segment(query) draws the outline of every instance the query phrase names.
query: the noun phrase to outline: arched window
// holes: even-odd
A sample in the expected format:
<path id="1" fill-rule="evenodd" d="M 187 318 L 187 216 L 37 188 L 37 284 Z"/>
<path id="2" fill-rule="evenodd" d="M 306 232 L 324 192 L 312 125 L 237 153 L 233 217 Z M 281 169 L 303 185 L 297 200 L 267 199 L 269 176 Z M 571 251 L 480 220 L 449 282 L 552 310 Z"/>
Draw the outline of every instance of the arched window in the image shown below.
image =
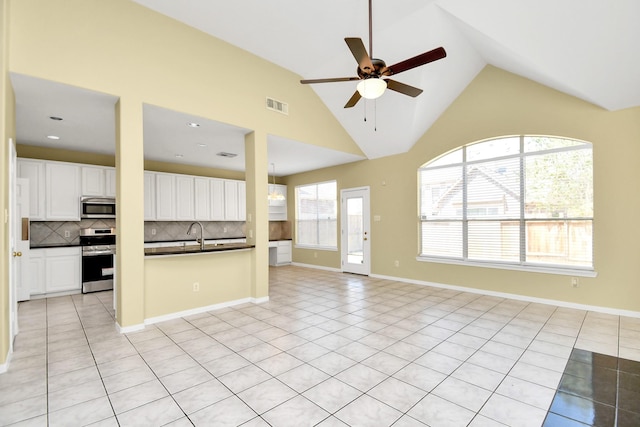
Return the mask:
<path id="1" fill-rule="evenodd" d="M 477 142 L 457 149 L 421 166 L 418 172 L 421 240 L 420 260 L 455 262 L 511 268 L 593 270 L 592 230 L 593 222 L 593 167 L 592 144 L 565 138 L 539 136 L 510 136 Z"/>

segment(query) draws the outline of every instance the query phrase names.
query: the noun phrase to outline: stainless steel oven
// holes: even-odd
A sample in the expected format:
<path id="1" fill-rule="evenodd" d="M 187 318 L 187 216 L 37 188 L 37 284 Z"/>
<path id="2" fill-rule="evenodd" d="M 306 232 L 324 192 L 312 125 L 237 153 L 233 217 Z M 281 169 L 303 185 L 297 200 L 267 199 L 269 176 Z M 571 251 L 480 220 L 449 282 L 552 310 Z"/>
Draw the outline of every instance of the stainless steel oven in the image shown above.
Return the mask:
<path id="1" fill-rule="evenodd" d="M 113 285 L 115 246 L 116 233 L 114 228 L 90 228 L 80 230 L 80 244 L 82 248 L 82 292 L 86 293 L 113 289 Z"/>

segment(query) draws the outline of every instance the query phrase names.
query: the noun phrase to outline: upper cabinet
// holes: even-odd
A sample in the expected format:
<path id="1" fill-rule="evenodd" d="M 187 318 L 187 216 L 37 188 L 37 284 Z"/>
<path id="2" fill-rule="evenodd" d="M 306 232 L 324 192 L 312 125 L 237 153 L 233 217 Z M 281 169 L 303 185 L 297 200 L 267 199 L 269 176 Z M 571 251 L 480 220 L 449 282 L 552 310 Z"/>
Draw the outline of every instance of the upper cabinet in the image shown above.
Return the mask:
<path id="1" fill-rule="evenodd" d="M 145 171 L 145 220 L 174 221 L 246 221 L 246 185 L 244 181 L 221 179 L 168 173 Z"/>
<path id="2" fill-rule="evenodd" d="M 45 174 L 46 178 L 45 187 L 45 216 L 47 220 L 66 221 L 80 221 L 81 166 L 77 164 L 57 162 L 45 162 Z"/>
<path id="3" fill-rule="evenodd" d="M 40 160 L 25 159 L 17 158 L 18 177 L 29 179 L 30 220 L 45 220 L 46 215 L 45 210 L 45 162 Z"/>
<path id="4" fill-rule="evenodd" d="M 116 193 L 116 177 L 115 168 L 110 167 L 92 166 L 81 166 L 82 180 L 82 196 L 107 197 L 115 197 Z"/>

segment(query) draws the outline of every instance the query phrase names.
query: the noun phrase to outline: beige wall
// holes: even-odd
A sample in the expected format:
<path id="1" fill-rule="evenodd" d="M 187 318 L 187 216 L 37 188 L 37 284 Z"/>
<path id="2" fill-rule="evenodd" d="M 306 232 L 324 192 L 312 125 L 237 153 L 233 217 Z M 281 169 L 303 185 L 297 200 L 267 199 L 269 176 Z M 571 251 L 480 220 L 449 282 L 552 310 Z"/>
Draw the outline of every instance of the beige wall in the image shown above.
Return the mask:
<path id="1" fill-rule="evenodd" d="M 147 319 L 192 309 L 251 297 L 251 271 L 245 267 L 250 261 L 253 250 L 238 251 L 184 256 L 158 257 L 146 257 L 145 262 L 145 287 L 144 291 L 146 298 L 144 315 Z M 199 292 L 193 292 L 193 286 L 195 282 L 199 283 Z"/>
<path id="2" fill-rule="evenodd" d="M 640 181 L 640 108 L 610 112 L 488 65 L 409 152 L 405 154 L 287 177 L 291 197 L 295 185 L 337 179 L 339 189 L 369 185 L 371 189 L 371 215 L 380 215 L 381 222 L 371 222 L 372 274 L 469 287 L 487 290 L 640 312 L 640 264 L 636 259 L 640 230 L 637 214 L 640 210 L 640 197 L 630 190 Z M 563 136 L 592 142 L 594 155 L 594 262 L 598 276 L 594 278 L 580 278 L 580 288 L 571 287 L 569 276 L 419 262 L 415 259 L 419 251 L 417 189 L 417 169 L 424 163 L 459 146 L 482 139 L 523 133 Z M 340 252 L 317 251 L 319 257 L 314 258 L 312 250 L 294 249 L 294 262 L 340 268 Z M 400 261 L 400 267 L 394 267 L 394 260 Z M 295 208 L 290 200 L 290 213 Z"/>
<path id="3" fill-rule="evenodd" d="M 153 276 L 142 255 L 143 189 L 142 168 L 173 172 L 220 176 L 218 172 L 200 170 L 144 161 L 143 156 L 140 111 L 145 103 L 254 130 L 261 135 L 252 170 L 247 172 L 247 179 L 255 190 L 251 196 L 254 200 L 267 189 L 266 135 L 272 134 L 311 144 L 322 145 L 360 155 L 361 151 L 309 87 L 300 85 L 298 76 L 244 51 L 127 0 L 12 0 L 10 20 L 10 71 L 114 95 L 120 99 L 117 118 L 118 150 L 115 161 L 118 172 L 118 199 L 119 207 L 118 230 L 117 283 L 126 289 L 119 293 L 118 320 L 122 327 L 138 324 L 146 314 L 145 286 Z M 254 283 L 258 296 L 264 293 L 267 279 L 265 266 L 257 273 L 256 266 L 267 253 L 268 225 L 267 220 L 255 222 L 256 245 L 266 247 L 254 261 L 240 255 L 244 268 L 254 272 L 253 278 L 264 283 Z M 291 109 L 288 116 L 266 110 L 264 99 L 268 96 L 288 102 Z M 174 264 L 184 265 L 181 270 L 192 268 L 188 260 L 176 260 Z M 106 163 L 104 158 L 91 158 L 91 163 Z M 245 174 L 229 174 L 229 178 L 241 179 Z M 65 160 L 83 161 L 83 154 Z M 48 151 L 40 156 L 49 157 L 59 154 Z"/>
<path id="4" fill-rule="evenodd" d="M 0 365 L 6 363 L 9 350 L 9 318 L 10 314 L 9 301 L 9 284 L 8 259 L 10 250 L 9 243 L 9 224 L 5 220 L 5 214 L 9 209 L 9 177 L 8 173 L 9 167 L 9 147 L 8 142 L 10 137 L 15 139 L 14 118 L 15 111 L 13 93 L 7 72 L 8 68 L 8 20 L 9 6 L 7 0 L 0 0 L 0 73 L 0 92 L 1 96 L 0 103 L 0 136 L 2 140 L 0 144 L 0 168 L 2 172 L 0 176 L 0 223 L 3 237 L 0 246 Z"/>

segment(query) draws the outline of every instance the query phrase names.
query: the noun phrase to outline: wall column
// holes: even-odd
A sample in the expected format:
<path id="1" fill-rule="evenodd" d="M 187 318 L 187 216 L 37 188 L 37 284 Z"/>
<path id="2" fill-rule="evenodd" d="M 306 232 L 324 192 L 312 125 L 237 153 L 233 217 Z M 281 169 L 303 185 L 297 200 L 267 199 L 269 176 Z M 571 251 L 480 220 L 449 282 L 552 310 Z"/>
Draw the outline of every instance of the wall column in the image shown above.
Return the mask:
<path id="1" fill-rule="evenodd" d="M 259 301 L 267 299 L 269 295 L 269 230 L 267 197 L 268 193 L 268 173 L 267 134 L 255 131 L 245 136 L 245 178 L 247 186 L 247 211 L 246 230 L 247 242 L 255 245 L 252 258 L 251 297 Z"/>
<path id="2" fill-rule="evenodd" d="M 144 309 L 144 158 L 143 135 L 143 113 L 141 101 L 129 98 L 121 98 L 116 105 L 116 163 L 117 185 L 117 212 L 116 227 L 117 235 L 116 262 L 117 324 L 125 331 L 143 327 L 145 314 Z"/>

